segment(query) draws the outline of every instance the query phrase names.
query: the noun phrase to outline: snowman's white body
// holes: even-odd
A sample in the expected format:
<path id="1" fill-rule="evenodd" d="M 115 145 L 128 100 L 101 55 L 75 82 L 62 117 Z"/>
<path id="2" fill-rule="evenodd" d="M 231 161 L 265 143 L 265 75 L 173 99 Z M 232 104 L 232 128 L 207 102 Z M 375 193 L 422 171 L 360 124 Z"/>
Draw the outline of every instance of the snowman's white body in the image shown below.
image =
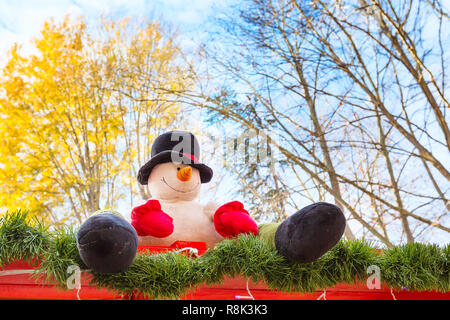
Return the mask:
<path id="1" fill-rule="evenodd" d="M 140 237 L 139 241 L 140 245 L 153 246 L 169 246 L 178 240 L 185 241 L 198 241 L 205 242 L 208 248 L 212 247 L 218 242 L 224 239 L 215 231 L 213 219 L 216 205 L 212 204 L 203 205 L 197 201 L 193 200 L 189 201 L 184 201 L 168 202 L 163 200 L 155 199 L 160 201 L 162 211 L 169 215 L 173 220 L 174 229 L 172 234 L 164 238 L 158 238 L 150 236 Z"/>
<path id="2" fill-rule="evenodd" d="M 178 240 L 185 241 L 198 241 L 205 242 L 208 248 L 212 247 L 224 238 L 216 232 L 214 225 L 214 214 L 219 205 L 211 202 L 205 205 L 203 205 L 196 200 L 200 192 L 201 183 L 198 169 L 192 168 L 192 178 L 188 181 L 180 181 L 177 177 L 177 170 L 187 165 L 172 163 L 159 164 L 153 168 L 148 180 L 148 187 L 153 199 L 158 200 L 161 205 L 162 211 L 169 215 L 173 220 L 174 229 L 172 234 L 164 238 L 159 238 L 151 236 L 145 236 L 139 237 L 139 245 L 150 246 L 169 246 Z"/>

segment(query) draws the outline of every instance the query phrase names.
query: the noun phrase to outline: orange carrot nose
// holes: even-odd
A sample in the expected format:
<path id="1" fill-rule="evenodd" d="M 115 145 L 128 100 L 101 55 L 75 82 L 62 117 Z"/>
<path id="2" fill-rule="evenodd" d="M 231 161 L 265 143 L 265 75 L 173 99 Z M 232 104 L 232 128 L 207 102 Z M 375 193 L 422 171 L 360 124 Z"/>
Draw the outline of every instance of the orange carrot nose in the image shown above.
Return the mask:
<path id="1" fill-rule="evenodd" d="M 189 166 L 182 168 L 177 172 L 177 178 L 180 180 L 185 182 L 190 180 L 192 176 L 192 168 Z"/>

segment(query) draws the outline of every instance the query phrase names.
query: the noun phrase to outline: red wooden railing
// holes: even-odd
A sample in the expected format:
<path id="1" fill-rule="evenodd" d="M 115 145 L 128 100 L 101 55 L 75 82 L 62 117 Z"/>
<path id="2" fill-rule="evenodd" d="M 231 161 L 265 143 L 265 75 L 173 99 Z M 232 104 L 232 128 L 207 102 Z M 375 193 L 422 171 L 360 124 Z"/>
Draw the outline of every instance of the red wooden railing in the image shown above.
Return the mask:
<path id="1" fill-rule="evenodd" d="M 269 290 L 262 282 L 254 283 L 243 278 L 238 277 L 234 278 L 228 278 L 220 285 L 210 286 L 202 285 L 180 298 L 190 300 L 242 300 L 246 299 L 267 300 L 314 300 L 318 299 L 339 300 L 450 300 L 450 292 L 423 291 L 393 290 L 383 285 L 380 289 L 369 289 L 363 284 L 348 285 L 344 284 L 339 284 L 334 287 L 305 294 L 284 292 Z M 143 295 L 136 292 L 128 295 L 121 295 L 105 288 L 99 289 L 89 285 L 89 274 L 81 274 L 81 289 L 66 290 L 58 289 L 50 285 L 43 284 L 43 279 L 31 279 L 32 266 L 25 262 L 17 261 L 0 270 L 0 299 L 23 299 L 66 300 L 70 299 L 93 300 L 105 299 L 110 300 L 146 299 Z M 138 253 L 147 252 L 154 253 L 175 250 L 193 255 L 201 255 L 207 250 L 203 242 L 195 242 L 177 241 L 172 246 L 164 247 L 138 247 Z"/>

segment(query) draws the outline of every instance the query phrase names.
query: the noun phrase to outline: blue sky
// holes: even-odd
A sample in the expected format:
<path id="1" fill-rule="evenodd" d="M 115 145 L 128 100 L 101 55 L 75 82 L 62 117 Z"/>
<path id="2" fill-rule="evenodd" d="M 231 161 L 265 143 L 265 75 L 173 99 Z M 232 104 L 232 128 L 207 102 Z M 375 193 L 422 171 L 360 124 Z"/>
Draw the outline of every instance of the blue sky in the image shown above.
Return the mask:
<path id="1" fill-rule="evenodd" d="M 77 15 L 83 15 L 88 21 L 96 21 L 101 15 L 116 16 L 153 17 L 162 17 L 165 21 L 182 30 L 184 35 L 201 32 L 200 26 L 214 13 L 217 6 L 223 5 L 223 2 L 215 0 L 192 0 L 188 1 L 178 0 L 81 0 L 42 0 L 38 1 L 28 0 L 0 0 L 0 66 L 4 62 L 5 54 L 14 43 L 22 44 L 24 50 L 29 49 L 29 40 L 38 34 L 44 21 L 53 18 L 58 21 L 62 19 L 66 14 Z M 187 36 L 186 41 L 191 38 Z"/>

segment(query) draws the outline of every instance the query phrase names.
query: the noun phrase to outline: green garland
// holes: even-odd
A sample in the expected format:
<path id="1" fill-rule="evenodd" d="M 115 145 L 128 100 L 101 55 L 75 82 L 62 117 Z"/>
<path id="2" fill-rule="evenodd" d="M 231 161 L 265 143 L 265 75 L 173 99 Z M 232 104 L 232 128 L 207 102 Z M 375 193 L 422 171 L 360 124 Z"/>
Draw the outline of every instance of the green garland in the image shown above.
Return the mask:
<path id="1" fill-rule="evenodd" d="M 138 291 L 148 297 L 157 298 L 177 298 L 202 284 L 221 284 L 225 276 L 232 277 L 240 275 L 255 282 L 263 281 L 270 289 L 287 292 L 310 292 L 331 287 L 339 283 L 348 283 L 365 282 L 368 276 L 367 268 L 372 265 L 376 265 L 381 269 L 381 281 L 393 288 L 406 287 L 410 290 L 437 290 L 443 292 L 450 291 L 450 244 L 443 247 L 418 243 L 404 245 L 388 249 L 383 249 L 380 254 L 371 243 L 363 241 L 341 241 L 331 250 L 315 262 L 301 265 L 288 262 L 268 243 L 256 236 L 242 235 L 235 239 L 225 240 L 196 259 L 173 251 L 157 254 L 139 254 L 126 272 L 112 275 L 92 273 L 91 285 L 109 288 L 121 293 L 129 293 Z M 52 232 L 36 219 L 29 219 L 26 212 L 18 210 L 7 214 L 0 219 L 0 265 L 3 267 L 16 260 L 23 259 L 31 262 L 33 257 L 39 257 L 40 262 L 34 276 L 44 275 L 45 282 L 65 290 L 68 276 L 67 269 L 70 265 L 78 265 L 82 270 L 87 268 L 80 259 L 76 245 L 75 230 L 63 229 Z"/>

